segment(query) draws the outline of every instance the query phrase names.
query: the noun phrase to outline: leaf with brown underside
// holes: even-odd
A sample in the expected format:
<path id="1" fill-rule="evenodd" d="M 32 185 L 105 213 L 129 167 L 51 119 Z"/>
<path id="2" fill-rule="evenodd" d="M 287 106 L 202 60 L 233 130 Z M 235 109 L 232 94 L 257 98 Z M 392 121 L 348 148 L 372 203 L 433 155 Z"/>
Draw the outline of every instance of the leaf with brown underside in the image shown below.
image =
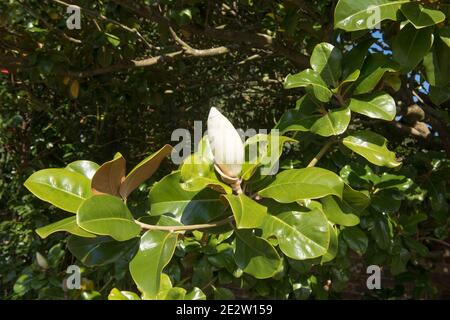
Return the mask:
<path id="1" fill-rule="evenodd" d="M 120 192 L 119 192 L 122 182 L 125 178 L 126 166 L 126 162 L 123 156 L 118 152 L 111 161 L 106 162 L 97 170 L 92 179 L 91 186 L 92 190 L 94 194 L 108 194 L 116 196 L 120 196 Z"/>
<path id="2" fill-rule="evenodd" d="M 166 144 L 159 150 L 146 158 L 142 161 L 128 174 L 120 187 L 120 194 L 124 200 L 126 199 L 130 193 L 146 180 L 150 178 L 158 168 L 160 164 L 165 157 L 170 154 L 173 149 L 171 145 Z"/>

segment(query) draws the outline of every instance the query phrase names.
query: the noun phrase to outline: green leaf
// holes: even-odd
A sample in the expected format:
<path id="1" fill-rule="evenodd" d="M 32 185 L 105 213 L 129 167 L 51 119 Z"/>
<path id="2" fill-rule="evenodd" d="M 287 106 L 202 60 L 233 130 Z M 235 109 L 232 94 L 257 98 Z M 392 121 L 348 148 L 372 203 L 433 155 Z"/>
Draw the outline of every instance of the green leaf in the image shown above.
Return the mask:
<path id="1" fill-rule="evenodd" d="M 36 229 L 36 233 L 43 239 L 56 232 L 65 231 L 78 236 L 83 237 L 90 237 L 88 238 L 96 237 L 95 234 L 90 233 L 79 227 L 76 222 L 76 216 L 72 216 L 53 223 L 40 228 Z"/>
<path id="2" fill-rule="evenodd" d="M 95 234 L 104 235 L 108 235 L 118 241 L 125 241 L 137 236 L 140 232 L 140 226 L 134 222 L 133 217 L 124 202 L 119 198 L 109 195 L 95 195 L 83 202 L 83 203 L 79 208 L 77 214 L 77 222 L 80 227 Z"/>
<path id="3" fill-rule="evenodd" d="M 269 213 L 266 218 L 262 227 L 263 233 L 263 237 L 267 239 L 272 236 L 276 236 L 281 251 L 287 256 L 296 260 L 303 260 L 315 258 L 324 255 L 328 249 L 330 240 L 330 236 L 327 219 L 318 208 L 308 211 L 296 204 L 284 205 L 273 203 L 269 205 Z"/>
<path id="4" fill-rule="evenodd" d="M 120 153 L 117 153 L 112 160 L 106 162 L 97 170 L 92 179 L 91 185 L 92 189 L 95 194 L 108 194 L 116 196 L 120 196 L 119 190 L 122 182 L 125 177 L 126 165 L 126 161 Z"/>
<path id="5" fill-rule="evenodd" d="M 156 296 L 160 289 L 160 283 L 162 270 L 170 261 L 175 250 L 177 239 L 177 234 L 173 233 L 156 230 L 148 230 L 141 238 L 139 249 L 136 255 L 130 263 L 129 265 L 130 273 L 138 288 L 147 295 Z"/>
<path id="6" fill-rule="evenodd" d="M 314 49 L 310 60 L 312 69 L 317 72 L 324 81 L 329 85 L 335 87 L 339 84 L 339 80 L 341 76 L 342 72 L 341 64 L 343 56 L 340 50 L 331 44 L 327 43 L 319 43 Z"/>
<path id="7" fill-rule="evenodd" d="M 363 192 L 361 191 L 355 190 L 349 186 L 350 185 L 345 184 L 344 189 L 342 202 L 348 207 L 352 210 L 352 212 L 359 216 L 369 205 L 371 201 L 367 191 Z"/>
<path id="8" fill-rule="evenodd" d="M 396 105 L 394 99 L 387 93 L 382 92 L 380 93 L 375 93 L 355 98 L 350 99 L 349 103 L 349 107 L 351 111 L 365 115 L 371 118 L 380 119 L 390 121 L 394 120 L 396 113 Z"/>
<path id="9" fill-rule="evenodd" d="M 181 176 L 182 188 L 188 191 L 198 191 L 208 187 L 212 188 L 222 193 L 232 193 L 232 188 L 218 179 L 220 179 L 215 171 L 214 166 L 213 157 L 209 143 L 208 136 L 204 135 L 198 146 L 198 151 L 192 154 L 186 158 L 180 168 Z"/>
<path id="10" fill-rule="evenodd" d="M 440 87 L 446 87 L 450 82 L 450 51 L 447 45 L 439 38 L 434 43 L 433 49 L 425 56 L 423 64 L 425 68 L 427 79 L 431 86 Z"/>
<path id="11" fill-rule="evenodd" d="M 81 174 L 90 180 L 92 180 L 93 177 L 95 173 L 99 168 L 100 166 L 96 163 L 91 161 L 83 160 L 79 160 L 71 163 L 66 166 L 66 169 Z"/>
<path id="12" fill-rule="evenodd" d="M 292 109 L 287 111 L 283 114 L 275 128 L 279 130 L 283 134 L 290 131 L 299 131 L 304 132 L 309 131 L 311 127 L 320 117 L 320 113 L 306 114 L 300 110 Z"/>
<path id="13" fill-rule="evenodd" d="M 286 78 L 284 84 L 284 89 L 290 89 L 294 88 L 305 87 L 311 93 L 320 101 L 324 102 L 328 102 L 331 98 L 333 94 L 332 93 L 327 86 L 327 85 L 317 72 L 311 69 L 307 69 L 299 73 L 293 75 L 289 74 Z"/>
<path id="14" fill-rule="evenodd" d="M 402 247 L 397 249 L 391 261 L 390 270 L 391 272 L 394 276 L 404 272 L 408 270 L 407 269 L 406 266 L 410 258 L 410 254 L 408 250 Z"/>
<path id="15" fill-rule="evenodd" d="M 395 1 L 391 0 L 339 0 L 335 8 L 334 21 L 335 28 L 339 28 L 348 31 L 353 31 L 376 28 L 374 27 L 382 21 L 389 20 L 397 21 L 397 13 L 402 4 L 409 2 L 411 0 L 399 0 Z"/>
<path id="16" fill-rule="evenodd" d="M 264 279 L 271 278 L 280 268 L 282 261 L 279 255 L 273 246 L 266 240 L 260 237 L 255 236 L 251 230 L 235 230 L 236 240 L 235 259 L 237 266 L 245 272 L 253 276 L 258 279 Z"/>
<path id="17" fill-rule="evenodd" d="M 412 24 L 408 24 L 403 27 L 397 35 L 392 46 L 394 60 L 399 63 L 405 73 L 413 69 L 421 62 L 432 46 L 433 42 L 433 28 L 429 27 L 430 28 L 416 29 Z"/>
<path id="18" fill-rule="evenodd" d="M 395 153 L 388 150 L 386 144 L 387 146 L 387 140 L 382 136 L 370 131 L 366 130 L 364 131 L 359 131 L 354 133 L 343 140 L 343 144 L 351 150 L 358 154 L 362 156 L 370 162 L 376 165 L 381 166 L 391 167 L 391 168 L 399 166 L 401 163 L 396 160 Z"/>
<path id="19" fill-rule="evenodd" d="M 342 179 L 334 173 L 325 169 L 313 167 L 309 168 L 287 170 L 280 173 L 276 176 L 275 180 L 262 190 L 258 192 L 261 197 L 272 198 L 281 203 L 288 203 L 308 199 L 315 199 L 330 195 L 335 195 L 341 198 L 344 186 Z"/>
<path id="20" fill-rule="evenodd" d="M 379 181 L 375 185 L 376 188 L 381 190 L 386 189 L 396 189 L 401 191 L 405 191 L 410 188 L 413 184 L 414 183 L 411 179 L 401 175 L 390 174 L 385 172 L 381 176 Z"/>
<path id="21" fill-rule="evenodd" d="M 443 41 L 446 45 L 446 46 L 450 48 L 450 26 L 445 26 L 439 29 L 439 36 L 442 42 Z"/>
<path id="22" fill-rule="evenodd" d="M 200 288 L 194 287 L 190 292 L 186 294 L 185 299 L 186 300 L 206 300 L 206 296 Z"/>
<path id="23" fill-rule="evenodd" d="M 139 296 L 136 293 L 128 291 L 121 291 L 116 288 L 113 288 L 110 292 L 108 296 L 108 300 L 141 300 Z"/>
<path id="24" fill-rule="evenodd" d="M 373 226 L 370 232 L 371 235 L 377 244 L 381 249 L 386 250 L 391 246 L 392 241 L 392 229 L 388 220 L 385 215 L 377 215 L 373 222 Z"/>
<path id="25" fill-rule="evenodd" d="M 313 133 L 326 137 L 338 135 L 344 133 L 347 129 L 351 119 L 351 113 L 350 108 L 346 107 L 342 107 L 344 108 L 332 109 L 329 110 L 311 126 L 310 131 Z"/>
<path id="26" fill-rule="evenodd" d="M 401 205 L 401 201 L 398 195 L 396 196 L 394 192 L 396 190 L 381 190 L 372 196 L 371 203 L 371 207 L 377 211 L 381 213 L 395 213 L 399 210 Z"/>
<path id="27" fill-rule="evenodd" d="M 440 105 L 445 102 L 449 100 L 450 100 L 450 87 L 448 84 L 448 86 L 440 88 L 438 87 L 430 86 L 429 95 L 430 100 L 436 105 Z"/>
<path id="28" fill-rule="evenodd" d="M 169 213 L 184 224 L 196 224 L 207 223 L 216 219 L 224 215 L 226 208 L 219 198 L 220 194 L 212 189 L 205 189 L 198 191 L 188 191 L 183 189 L 180 184 L 180 172 L 176 171 L 168 175 L 154 185 L 150 191 L 149 196 L 150 206 L 150 215 L 155 216 Z"/>
<path id="29" fill-rule="evenodd" d="M 354 226 L 360 223 L 359 217 L 353 214 L 353 210 L 338 199 L 332 196 L 328 196 L 321 199 L 321 202 L 323 206 L 323 209 L 329 221 L 344 226 Z"/>
<path id="30" fill-rule="evenodd" d="M 115 35 L 108 33 L 105 32 L 106 37 L 109 43 L 110 43 L 115 47 L 119 46 L 120 44 L 120 38 Z"/>
<path id="31" fill-rule="evenodd" d="M 34 173 L 25 181 L 24 186 L 37 197 L 42 200 L 50 203 L 57 207 L 69 212 L 76 213 L 79 206 L 85 199 L 91 196 L 90 180 L 81 174 L 65 169 L 45 169 Z"/>
<path id="32" fill-rule="evenodd" d="M 342 232 L 343 238 L 347 244 L 350 248 L 351 249 L 360 255 L 364 254 L 367 249 L 368 245 L 368 239 L 366 235 L 360 228 L 356 227 L 352 227 L 350 228 L 345 228 Z"/>
<path id="33" fill-rule="evenodd" d="M 416 252 L 421 256 L 423 257 L 427 257 L 428 256 L 430 251 L 429 250 L 425 245 L 420 242 L 417 241 L 412 238 L 410 238 L 404 237 L 403 240 L 406 246 L 412 251 Z"/>
<path id="34" fill-rule="evenodd" d="M 275 128 L 279 130 L 283 134 L 290 131 L 309 131 L 312 125 L 322 116 L 319 110 L 321 105 L 308 95 L 304 95 L 303 97 L 299 99 L 296 103 L 296 108 L 288 111 L 281 117 Z"/>
<path id="35" fill-rule="evenodd" d="M 236 223 L 236 227 L 240 229 L 244 229 L 259 228 L 263 222 L 267 213 L 267 208 L 260 204 L 255 201 L 244 194 L 236 195 L 225 195 L 223 196 L 228 202 L 235 218 Z"/>
<path id="36" fill-rule="evenodd" d="M 361 71 L 361 74 L 359 78 L 351 87 L 354 88 L 353 95 L 363 94 L 372 92 L 384 76 L 386 72 L 397 72 L 397 65 L 392 61 L 385 55 L 381 54 L 370 54 L 367 58 Z"/>
<path id="37" fill-rule="evenodd" d="M 355 77 L 358 78 L 363 65 L 366 58 L 369 52 L 369 49 L 372 45 L 374 41 L 373 39 L 368 39 L 358 44 L 354 47 L 347 53 L 345 55 L 342 62 L 342 69 L 343 67 L 342 75 L 345 83 L 346 82 L 356 81 Z"/>
<path id="38" fill-rule="evenodd" d="M 235 298 L 234 294 L 230 289 L 224 288 L 217 288 L 211 285 L 212 289 L 213 287 L 214 295 L 214 300 L 235 300 Z"/>
<path id="39" fill-rule="evenodd" d="M 406 3 L 401 6 L 401 10 L 404 15 L 414 26 L 417 29 L 435 25 L 440 23 L 444 21 L 446 17 L 444 13 L 438 10 L 434 10 L 432 9 L 426 8 L 421 4 L 417 2 L 409 2 L 411 3 Z"/>
<path id="40" fill-rule="evenodd" d="M 129 194 L 145 181 L 150 178 L 159 167 L 162 161 L 166 156 L 170 154 L 173 149 L 170 145 L 166 144 L 160 149 L 156 152 L 147 157 L 143 160 L 127 175 L 125 179 L 122 183 L 120 187 L 120 194 L 125 200 Z"/>
<path id="41" fill-rule="evenodd" d="M 265 176 L 275 174 L 275 170 L 283 151 L 284 145 L 289 142 L 297 142 L 296 140 L 285 136 L 280 136 L 278 132 L 272 132 L 269 134 L 258 134 L 248 139 L 245 143 L 246 160 L 242 167 L 242 172 L 241 176 L 244 181 L 250 180 L 251 177 L 255 174 L 257 169 L 259 168 L 259 173 Z"/>
<path id="42" fill-rule="evenodd" d="M 123 242 L 118 242 L 109 237 L 101 237 L 91 238 L 79 237 L 71 235 L 68 239 L 67 245 L 70 252 L 79 260 L 88 267 L 106 265 L 114 262 L 123 256 L 134 251 L 138 242 L 137 239 L 133 239 Z"/>
<path id="43" fill-rule="evenodd" d="M 323 256 L 321 260 L 321 264 L 323 264 L 332 261 L 336 256 L 338 252 L 338 236 L 337 229 L 330 223 L 328 223 L 328 227 L 330 232 L 330 241 L 329 246 L 327 251 Z"/>

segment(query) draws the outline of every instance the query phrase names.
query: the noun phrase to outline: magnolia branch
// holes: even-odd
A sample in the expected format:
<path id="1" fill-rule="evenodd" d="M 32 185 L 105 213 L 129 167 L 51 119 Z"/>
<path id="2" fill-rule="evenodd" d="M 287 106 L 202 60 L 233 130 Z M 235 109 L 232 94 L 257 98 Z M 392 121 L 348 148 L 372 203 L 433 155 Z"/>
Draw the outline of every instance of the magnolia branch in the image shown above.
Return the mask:
<path id="1" fill-rule="evenodd" d="M 307 166 L 308 167 L 314 167 L 322 157 L 326 154 L 329 149 L 336 141 L 337 140 L 331 139 L 321 148 L 321 149 L 317 155 L 313 158 Z"/>
<path id="2" fill-rule="evenodd" d="M 298 52 L 298 50 L 292 50 L 275 40 L 275 38 L 265 34 L 259 33 L 249 33 L 240 31 L 226 30 L 219 28 L 201 28 L 190 25 L 183 27 L 183 29 L 193 34 L 207 38 L 210 40 L 218 40 L 225 41 L 234 45 L 238 45 L 248 47 L 262 49 L 269 49 L 274 52 L 285 57 L 295 63 L 298 67 L 305 68 L 309 67 L 309 57 Z M 153 21 L 170 26 L 170 21 L 165 17 L 155 10 L 150 10 L 149 6 L 143 6 L 135 2 L 127 0 L 114 0 L 112 1 L 128 9 L 138 16 L 148 20 Z"/>
<path id="3" fill-rule="evenodd" d="M 74 77 L 82 78 L 104 74 L 121 71 L 129 69 L 142 68 L 148 67 L 164 62 L 172 60 L 176 58 L 183 57 L 189 58 L 192 57 L 208 57 L 220 55 L 228 53 L 229 49 L 225 47 L 220 47 L 216 48 L 206 49 L 201 50 L 195 49 L 187 51 L 185 50 L 181 50 L 165 54 L 163 54 L 153 57 L 140 60 L 132 60 L 119 64 L 97 69 L 78 72 L 73 72 L 69 74 Z"/>
<path id="4" fill-rule="evenodd" d="M 142 229 L 149 230 L 154 230 L 174 232 L 179 232 L 193 230 L 197 230 L 208 229 L 225 225 L 232 223 L 234 221 L 234 217 L 230 216 L 222 220 L 205 224 L 188 225 L 182 226 L 162 226 L 146 224 L 136 220 L 135 221 Z"/>

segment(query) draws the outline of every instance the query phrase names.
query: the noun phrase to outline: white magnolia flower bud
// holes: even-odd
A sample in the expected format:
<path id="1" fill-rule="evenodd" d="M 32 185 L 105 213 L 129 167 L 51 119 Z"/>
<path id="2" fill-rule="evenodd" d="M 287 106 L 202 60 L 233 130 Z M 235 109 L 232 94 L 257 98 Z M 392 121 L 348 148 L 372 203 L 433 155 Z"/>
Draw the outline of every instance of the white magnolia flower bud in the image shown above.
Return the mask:
<path id="1" fill-rule="evenodd" d="M 36 256 L 37 264 L 43 269 L 48 269 L 49 267 L 47 260 L 38 252 L 36 252 Z"/>
<path id="2" fill-rule="evenodd" d="M 207 123 L 209 140 L 212 152 L 214 156 L 214 161 L 225 174 L 233 178 L 238 177 L 241 172 L 245 156 L 244 149 L 244 145 L 239 134 L 230 121 L 215 108 L 213 106 L 210 110 Z"/>

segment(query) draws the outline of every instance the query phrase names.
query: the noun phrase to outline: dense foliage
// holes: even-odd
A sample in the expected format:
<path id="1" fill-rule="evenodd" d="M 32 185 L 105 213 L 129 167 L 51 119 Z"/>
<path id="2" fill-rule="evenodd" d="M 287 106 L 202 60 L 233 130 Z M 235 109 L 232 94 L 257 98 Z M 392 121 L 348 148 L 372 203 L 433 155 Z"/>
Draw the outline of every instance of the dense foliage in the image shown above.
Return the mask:
<path id="1" fill-rule="evenodd" d="M 234 1 L 189 0 L 134 1 L 124 0 L 97 1 L 7 0 L 0 3 L 0 238 L 0 278 L 2 297 L 8 299 L 190 299 L 269 298 L 286 299 L 448 297 L 449 215 L 450 139 L 449 135 L 450 55 L 449 1 L 334 0 Z M 236 178 L 224 175 L 211 155 L 208 136 L 202 138 L 199 149 L 178 166 L 167 159 L 177 141 L 171 141 L 172 131 L 178 128 L 193 130 L 195 120 L 205 121 L 212 106 L 220 108 L 237 128 L 269 129 L 268 133 L 246 139 L 245 151 L 255 144 L 262 150 L 256 160 L 245 162 Z M 83 276 L 81 290 L 71 290 L 62 285 L 68 265 L 80 265 Z M 367 266 L 382 266 L 382 289 L 367 290 Z M 71 3 L 81 7 L 81 29 L 68 30 L 66 9 Z M 263 175 L 274 164 L 266 159 L 279 160 L 280 169 L 276 175 Z M 280 130 L 280 137 L 270 133 L 271 128 Z M 273 149 L 275 138 L 281 147 Z"/>

